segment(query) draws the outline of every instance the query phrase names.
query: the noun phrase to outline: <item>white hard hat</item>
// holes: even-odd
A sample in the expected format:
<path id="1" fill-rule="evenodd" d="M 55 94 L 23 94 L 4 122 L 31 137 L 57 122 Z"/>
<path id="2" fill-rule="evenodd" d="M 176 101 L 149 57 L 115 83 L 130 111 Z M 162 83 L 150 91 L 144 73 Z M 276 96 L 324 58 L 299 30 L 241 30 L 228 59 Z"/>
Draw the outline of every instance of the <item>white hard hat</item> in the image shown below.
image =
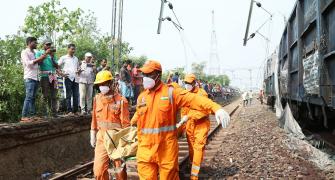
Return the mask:
<path id="1" fill-rule="evenodd" d="M 85 53 L 85 57 L 92 57 L 92 54 L 90 52 L 86 52 L 88 53 Z"/>

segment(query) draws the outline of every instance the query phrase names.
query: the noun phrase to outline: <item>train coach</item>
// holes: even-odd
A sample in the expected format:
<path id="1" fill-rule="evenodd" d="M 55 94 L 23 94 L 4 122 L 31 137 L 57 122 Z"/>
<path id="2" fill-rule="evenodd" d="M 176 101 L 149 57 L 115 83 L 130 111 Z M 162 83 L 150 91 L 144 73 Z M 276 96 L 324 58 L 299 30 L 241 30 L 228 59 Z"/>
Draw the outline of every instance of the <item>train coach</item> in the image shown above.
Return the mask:
<path id="1" fill-rule="evenodd" d="M 290 106 L 294 117 L 304 126 L 319 128 L 324 128 L 333 130 L 335 126 L 335 33 L 335 0 L 298 0 L 295 5 L 286 25 L 279 46 L 278 55 L 278 68 L 274 71 L 278 74 L 280 101 L 284 106 L 287 102 Z M 274 92 L 273 79 L 274 75 L 270 73 L 265 76 L 265 88 L 269 88 L 267 94 Z M 271 64 L 274 57 L 267 61 Z M 268 63 L 266 67 L 270 67 Z"/>
<path id="2" fill-rule="evenodd" d="M 277 73 L 275 66 L 277 62 L 278 57 L 277 52 L 274 52 L 266 61 L 265 67 L 264 70 L 264 93 L 267 106 L 268 105 L 272 107 L 274 107 L 275 101 L 275 94 L 276 96 L 275 89 L 275 73 Z"/>

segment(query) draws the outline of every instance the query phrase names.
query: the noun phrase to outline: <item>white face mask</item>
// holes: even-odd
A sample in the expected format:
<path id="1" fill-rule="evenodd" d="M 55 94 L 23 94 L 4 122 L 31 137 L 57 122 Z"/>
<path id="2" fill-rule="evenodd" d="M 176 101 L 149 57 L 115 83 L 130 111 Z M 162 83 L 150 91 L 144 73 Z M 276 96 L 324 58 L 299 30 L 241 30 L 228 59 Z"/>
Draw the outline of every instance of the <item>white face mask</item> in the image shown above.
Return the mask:
<path id="1" fill-rule="evenodd" d="M 147 77 L 143 77 L 143 85 L 144 89 L 150 89 L 154 87 L 155 85 L 155 80 L 151 78 Z"/>
<path id="2" fill-rule="evenodd" d="M 193 88 L 194 87 L 190 84 L 185 84 L 185 89 L 189 91 L 191 91 Z"/>
<path id="3" fill-rule="evenodd" d="M 100 90 L 102 94 L 107 94 L 108 93 L 110 89 L 109 86 L 99 86 L 99 90 Z"/>

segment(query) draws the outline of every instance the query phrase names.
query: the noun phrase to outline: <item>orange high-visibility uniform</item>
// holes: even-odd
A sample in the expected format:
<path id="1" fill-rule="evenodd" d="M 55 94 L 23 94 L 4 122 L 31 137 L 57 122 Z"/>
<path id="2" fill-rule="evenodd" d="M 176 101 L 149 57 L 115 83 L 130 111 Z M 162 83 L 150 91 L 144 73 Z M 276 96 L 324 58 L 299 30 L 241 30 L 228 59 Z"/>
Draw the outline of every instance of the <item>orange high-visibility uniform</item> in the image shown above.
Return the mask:
<path id="1" fill-rule="evenodd" d="M 203 159 L 204 152 L 207 139 L 207 135 L 210 128 L 210 123 L 208 115 L 210 114 L 210 112 L 195 110 L 194 110 L 187 107 L 186 108 L 182 108 L 182 117 L 186 115 L 189 119 L 186 123 L 185 127 L 187 136 L 187 139 L 189 147 L 189 157 L 191 164 L 192 162 L 191 173 L 191 179 L 198 179 L 198 175 L 200 170 L 200 166 Z M 208 94 L 203 89 L 196 87 L 190 92 L 207 98 Z"/>
<path id="2" fill-rule="evenodd" d="M 176 114 L 178 109 L 182 107 L 188 107 L 199 110 L 203 110 L 213 113 L 222 107 L 209 99 L 187 91 L 180 88 L 172 88 L 174 87 L 161 83 L 155 90 L 151 91 L 147 90 L 141 93 L 137 101 L 137 107 L 135 115 L 133 117 L 132 122 L 137 122 L 138 132 L 138 149 L 137 154 L 138 172 L 140 179 L 151 180 L 157 179 L 159 174 L 160 179 L 165 180 L 174 180 L 179 179 L 178 169 L 179 171 L 178 162 L 178 148 L 176 122 Z"/>
<path id="3" fill-rule="evenodd" d="M 108 180 L 109 178 L 108 169 L 110 160 L 104 145 L 104 137 L 106 130 L 117 129 L 128 127 L 130 124 L 129 120 L 129 116 L 128 103 L 126 99 L 119 94 L 115 94 L 114 96 L 108 96 L 100 93 L 95 96 L 93 103 L 93 107 L 91 129 L 94 130 L 98 130 L 96 137 L 96 142 L 94 162 L 94 166 L 93 168 L 94 174 L 97 180 Z M 116 174 L 117 179 L 127 179 L 126 169 L 124 168 L 122 171 Z M 121 167 L 122 161 L 120 160 L 115 160 L 113 163 L 116 168 Z"/>

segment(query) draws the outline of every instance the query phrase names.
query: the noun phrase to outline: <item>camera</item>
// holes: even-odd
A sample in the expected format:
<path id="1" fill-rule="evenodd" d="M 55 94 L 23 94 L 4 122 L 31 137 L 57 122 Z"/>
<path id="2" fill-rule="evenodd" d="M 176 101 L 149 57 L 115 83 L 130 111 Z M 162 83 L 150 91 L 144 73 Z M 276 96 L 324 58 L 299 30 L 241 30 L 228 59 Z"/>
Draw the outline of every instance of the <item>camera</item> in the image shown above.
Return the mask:
<path id="1" fill-rule="evenodd" d="M 50 50 L 51 52 L 55 53 L 56 52 L 56 48 L 55 47 L 51 47 Z"/>

